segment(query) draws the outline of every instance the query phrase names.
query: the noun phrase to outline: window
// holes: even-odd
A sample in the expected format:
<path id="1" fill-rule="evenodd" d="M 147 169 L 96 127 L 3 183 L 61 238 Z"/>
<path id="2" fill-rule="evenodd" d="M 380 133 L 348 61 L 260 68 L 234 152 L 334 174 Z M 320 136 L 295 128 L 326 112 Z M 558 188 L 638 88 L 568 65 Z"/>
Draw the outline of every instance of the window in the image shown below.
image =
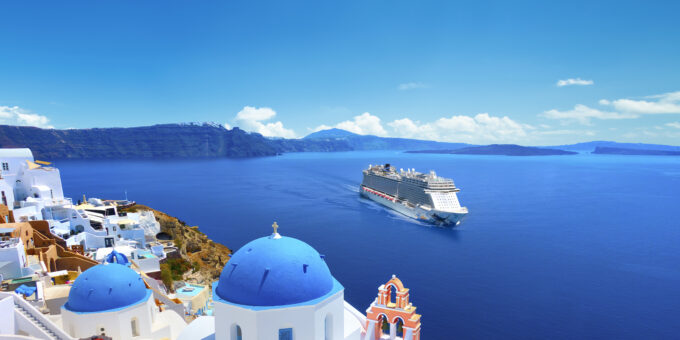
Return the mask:
<path id="1" fill-rule="evenodd" d="M 132 318 L 131 321 L 131 326 L 132 336 L 135 337 L 139 336 L 139 327 L 138 323 L 137 318 Z"/>
<path id="2" fill-rule="evenodd" d="M 242 340 L 242 331 L 240 326 L 236 324 L 231 326 L 231 339 L 234 340 Z"/>
<path id="3" fill-rule="evenodd" d="M 291 328 L 286 328 L 282 329 L 279 329 L 279 340 L 293 340 L 293 329 Z"/>
<path id="4" fill-rule="evenodd" d="M 3 162 L 2 165 L 2 170 L 5 171 L 9 171 L 9 166 L 7 162 Z"/>

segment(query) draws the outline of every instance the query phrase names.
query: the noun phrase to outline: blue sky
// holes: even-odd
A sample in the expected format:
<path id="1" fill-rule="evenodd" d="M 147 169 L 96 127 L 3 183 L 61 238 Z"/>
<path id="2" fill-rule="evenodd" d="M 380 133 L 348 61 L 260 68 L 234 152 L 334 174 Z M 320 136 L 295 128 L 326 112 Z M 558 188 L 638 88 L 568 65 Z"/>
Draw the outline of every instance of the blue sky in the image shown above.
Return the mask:
<path id="1" fill-rule="evenodd" d="M 300 137 L 320 128 L 338 126 L 360 133 L 480 143 L 513 143 L 543 145 L 595 140 L 680 144 L 680 6 L 679 2 L 574 1 L 500 2 L 365 1 L 297 1 L 91 2 L 5 2 L 0 5 L 0 123 L 75 128 L 150 125 L 160 123 L 212 121 L 274 136 Z"/>

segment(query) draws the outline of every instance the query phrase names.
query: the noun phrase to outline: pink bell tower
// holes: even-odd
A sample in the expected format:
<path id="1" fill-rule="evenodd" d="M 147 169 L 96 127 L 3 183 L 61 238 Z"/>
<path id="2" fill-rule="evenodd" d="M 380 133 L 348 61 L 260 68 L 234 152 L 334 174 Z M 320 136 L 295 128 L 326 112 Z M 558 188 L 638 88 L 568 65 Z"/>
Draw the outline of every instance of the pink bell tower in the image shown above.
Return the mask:
<path id="1" fill-rule="evenodd" d="M 405 288 L 400 279 L 393 275 L 389 281 L 379 287 L 378 297 L 376 299 L 367 310 L 367 319 L 365 340 L 371 340 L 384 339 L 389 335 L 389 339 L 420 340 L 421 321 L 420 321 L 421 315 L 415 313 L 416 307 L 411 304 L 409 300 L 409 289 Z"/>

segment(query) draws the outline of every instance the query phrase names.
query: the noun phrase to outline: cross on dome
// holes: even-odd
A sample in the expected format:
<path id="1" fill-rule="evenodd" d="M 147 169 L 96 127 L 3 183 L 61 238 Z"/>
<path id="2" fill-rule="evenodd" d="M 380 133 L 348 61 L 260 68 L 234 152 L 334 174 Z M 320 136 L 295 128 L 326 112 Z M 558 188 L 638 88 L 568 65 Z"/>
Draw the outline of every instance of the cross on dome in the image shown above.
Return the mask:
<path id="1" fill-rule="evenodd" d="M 272 229 L 273 227 L 274 231 L 270 238 L 275 239 L 280 239 L 281 237 L 281 236 L 278 232 L 279 225 L 275 222 L 272 225 Z"/>

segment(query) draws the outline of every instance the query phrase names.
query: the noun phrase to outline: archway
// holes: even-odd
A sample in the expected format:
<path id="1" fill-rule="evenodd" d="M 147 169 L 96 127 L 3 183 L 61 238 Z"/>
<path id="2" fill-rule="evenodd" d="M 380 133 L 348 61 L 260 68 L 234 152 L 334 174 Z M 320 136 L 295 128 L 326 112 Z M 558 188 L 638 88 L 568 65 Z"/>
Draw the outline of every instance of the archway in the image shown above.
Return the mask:
<path id="1" fill-rule="evenodd" d="M 390 293 L 389 295 L 390 301 L 388 302 L 394 303 L 396 306 L 397 302 L 397 289 L 394 285 L 390 285 L 389 289 Z"/>
<path id="2" fill-rule="evenodd" d="M 231 328 L 231 339 L 234 340 L 242 340 L 242 331 L 241 327 L 237 324 L 233 324 Z"/>
<path id="3" fill-rule="evenodd" d="M 390 325 L 389 320 L 386 315 L 382 314 L 379 318 L 378 326 L 379 332 L 378 336 L 379 338 L 383 336 L 384 335 L 389 335 L 390 333 Z"/>
<path id="4" fill-rule="evenodd" d="M 395 332 L 397 337 L 399 337 L 403 339 L 404 335 L 404 332 L 403 327 L 404 323 L 401 317 L 397 317 L 394 321 L 394 322 L 396 326 L 395 328 L 396 330 Z"/>

